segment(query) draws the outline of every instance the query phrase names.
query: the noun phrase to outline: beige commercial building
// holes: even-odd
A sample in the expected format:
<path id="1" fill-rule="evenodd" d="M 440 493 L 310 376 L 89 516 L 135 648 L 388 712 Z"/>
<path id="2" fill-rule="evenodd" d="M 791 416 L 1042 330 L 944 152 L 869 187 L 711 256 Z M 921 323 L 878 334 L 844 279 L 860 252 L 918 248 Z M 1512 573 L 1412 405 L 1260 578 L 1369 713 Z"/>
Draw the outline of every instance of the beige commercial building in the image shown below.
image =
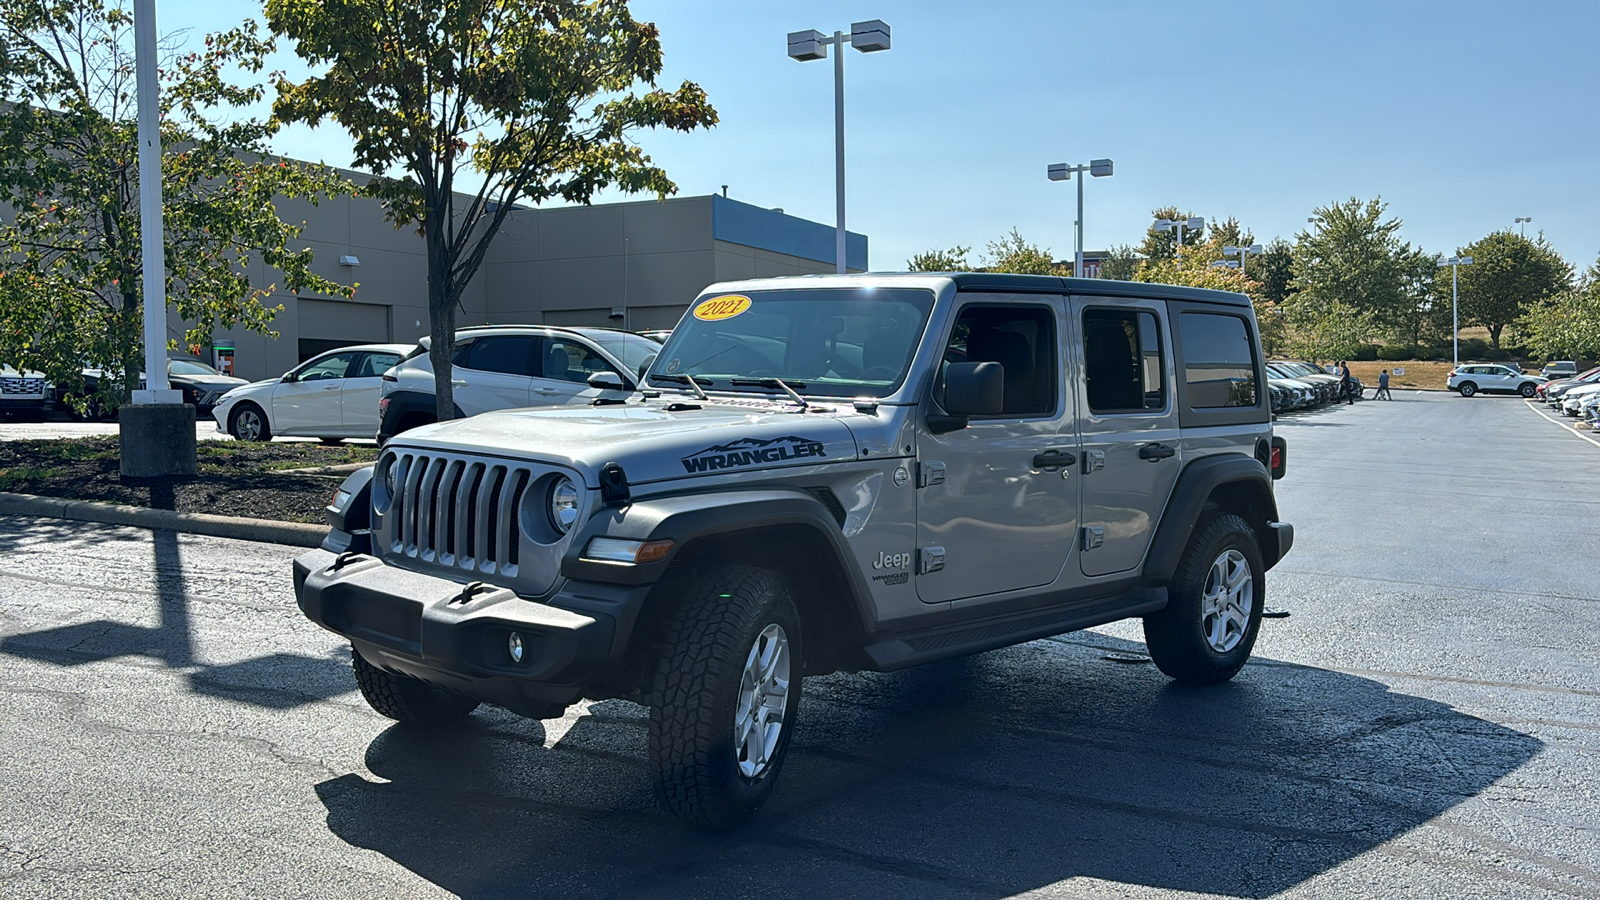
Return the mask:
<path id="1" fill-rule="evenodd" d="M 671 328 L 694 297 L 708 284 L 724 280 L 834 272 L 834 228 L 725 197 L 712 195 L 556 209 L 519 209 L 510 213 L 464 297 L 457 325 L 520 323 L 607 326 L 638 330 Z M 252 380 L 275 376 L 314 354 L 341 345 L 372 342 L 411 342 L 428 332 L 426 251 L 414 229 L 398 230 L 384 220 L 377 201 L 343 196 L 317 205 L 295 201 L 279 207 L 285 220 L 306 223 L 302 238 L 315 252 L 314 270 L 337 281 L 359 284 L 353 300 L 276 293 L 274 300 L 285 307 L 273 322 L 278 339 L 243 332 L 218 332 L 216 347 L 232 349 L 233 374 Z M 852 272 L 867 269 L 867 237 L 848 235 L 847 263 Z M 258 265 L 257 284 L 269 284 L 273 273 Z M 170 322 L 173 336 L 182 335 L 181 322 Z"/>

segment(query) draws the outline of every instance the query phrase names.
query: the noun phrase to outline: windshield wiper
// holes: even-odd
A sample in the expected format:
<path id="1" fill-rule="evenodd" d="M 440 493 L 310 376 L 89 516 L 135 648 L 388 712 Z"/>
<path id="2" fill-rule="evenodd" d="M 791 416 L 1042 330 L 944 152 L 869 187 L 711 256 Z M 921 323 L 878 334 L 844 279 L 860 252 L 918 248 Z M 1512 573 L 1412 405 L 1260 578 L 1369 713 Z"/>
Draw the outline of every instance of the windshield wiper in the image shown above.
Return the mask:
<path id="1" fill-rule="evenodd" d="M 697 376 L 657 373 L 650 373 L 647 377 L 672 383 L 687 384 L 700 401 L 708 400 L 708 395 L 701 389 Z M 706 379 L 706 383 L 711 383 L 711 379 Z"/>
<path id="2" fill-rule="evenodd" d="M 806 388 L 805 382 L 787 383 L 775 377 L 745 379 L 733 378 L 730 383 L 734 386 L 755 386 L 780 389 L 787 393 L 802 409 L 808 408 L 809 404 L 794 388 Z"/>

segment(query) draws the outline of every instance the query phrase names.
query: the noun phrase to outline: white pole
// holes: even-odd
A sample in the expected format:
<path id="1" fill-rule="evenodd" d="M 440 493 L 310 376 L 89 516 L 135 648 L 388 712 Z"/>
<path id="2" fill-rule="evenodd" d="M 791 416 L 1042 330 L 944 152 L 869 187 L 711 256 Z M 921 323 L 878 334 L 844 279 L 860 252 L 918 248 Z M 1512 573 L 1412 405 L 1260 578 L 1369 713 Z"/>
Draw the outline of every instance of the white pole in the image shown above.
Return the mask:
<path id="1" fill-rule="evenodd" d="M 1458 312 L 1458 281 L 1459 259 L 1451 259 L 1452 277 L 1452 314 L 1453 336 L 1453 368 L 1459 368 L 1459 335 Z"/>
<path id="2" fill-rule="evenodd" d="M 1076 168 L 1077 180 L 1077 203 L 1076 246 L 1074 276 L 1078 278 L 1083 278 L 1083 240 L 1084 218 L 1084 181 L 1088 173 L 1087 167 L 1080 166 Z"/>
<path id="3" fill-rule="evenodd" d="M 845 158 L 844 135 L 844 42 L 842 32 L 836 31 L 833 39 L 835 79 L 836 175 L 836 272 L 842 274 L 847 273 L 846 241 Z"/>
<path id="4" fill-rule="evenodd" d="M 159 129 L 159 90 L 156 59 L 157 49 L 154 0 L 135 0 L 138 167 L 141 217 L 143 302 L 146 385 L 144 392 L 135 394 L 135 403 L 179 402 L 165 396 L 169 386 L 166 364 L 166 304 L 161 182 L 161 141 Z"/>

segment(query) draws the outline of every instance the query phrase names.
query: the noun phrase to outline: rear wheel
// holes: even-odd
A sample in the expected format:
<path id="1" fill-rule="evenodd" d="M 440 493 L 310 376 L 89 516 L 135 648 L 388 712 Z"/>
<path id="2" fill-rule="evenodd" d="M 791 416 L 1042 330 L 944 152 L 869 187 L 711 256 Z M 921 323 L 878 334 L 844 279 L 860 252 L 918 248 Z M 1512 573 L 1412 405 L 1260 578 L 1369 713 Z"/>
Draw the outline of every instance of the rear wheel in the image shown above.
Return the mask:
<path id="1" fill-rule="evenodd" d="M 711 570 L 691 584 L 668 627 L 653 679 L 649 734 L 649 758 L 659 802 L 667 811 L 694 823 L 726 829 L 747 820 L 772 792 L 786 753 L 800 699 L 801 631 L 785 580 L 769 570 L 728 564 Z"/>
<path id="2" fill-rule="evenodd" d="M 437 728 L 451 725 L 465 718 L 479 706 L 479 702 L 471 697 L 437 686 L 423 680 L 389 672 L 371 665 L 358 652 L 352 649 L 353 668 L 358 685 L 365 700 L 376 712 L 404 724 L 427 728 Z"/>
<path id="3" fill-rule="evenodd" d="M 243 441 L 269 441 L 271 437 L 271 430 L 264 412 L 261 408 L 252 403 L 240 403 L 231 413 L 229 419 L 229 432 L 235 439 Z"/>
<path id="4" fill-rule="evenodd" d="M 1463 382 L 1458 389 L 1461 396 L 1466 397 L 1473 397 L 1477 391 L 1477 386 L 1471 382 Z"/>
<path id="5" fill-rule="evenodd" d="M 1168 606 L 1144 618 L 1144 631 L 1151 658 L 1162 672 L 1179 681 L 1192 684 L 1213 684 L 1231 679 L 1248 660 L 1258 633 L 1264 601 L 1264 568 L 1254 532 L 1245 520 L 1233 514 L 1214 514 L 1198 523 L 1169 588 Z"/>

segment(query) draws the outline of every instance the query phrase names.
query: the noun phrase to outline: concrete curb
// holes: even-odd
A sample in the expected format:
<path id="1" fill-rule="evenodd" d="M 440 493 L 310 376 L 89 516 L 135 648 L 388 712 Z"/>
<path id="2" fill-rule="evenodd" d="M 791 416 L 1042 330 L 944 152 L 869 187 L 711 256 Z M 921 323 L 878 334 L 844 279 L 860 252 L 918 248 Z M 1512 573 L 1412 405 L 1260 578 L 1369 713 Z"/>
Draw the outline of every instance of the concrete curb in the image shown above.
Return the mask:
<path id="1" fill-rule="evenodd" d="M 275 470 L 265 473 L 268 474 L 324 475 L 348 475 L 361 469 L 374 466 L 375 462 L 367 462 L 363 463 L 353 463 Z"/>
<path id="2" fill-rule="evenodd" d="M 69 500 L 0 491 L 0 515 L 48 517 L 152 529 L 163 529 L 210 536 L 305 547 L 318 547 L 329 532 L 328 526 L 179 512 L 89 501 Z"/>

